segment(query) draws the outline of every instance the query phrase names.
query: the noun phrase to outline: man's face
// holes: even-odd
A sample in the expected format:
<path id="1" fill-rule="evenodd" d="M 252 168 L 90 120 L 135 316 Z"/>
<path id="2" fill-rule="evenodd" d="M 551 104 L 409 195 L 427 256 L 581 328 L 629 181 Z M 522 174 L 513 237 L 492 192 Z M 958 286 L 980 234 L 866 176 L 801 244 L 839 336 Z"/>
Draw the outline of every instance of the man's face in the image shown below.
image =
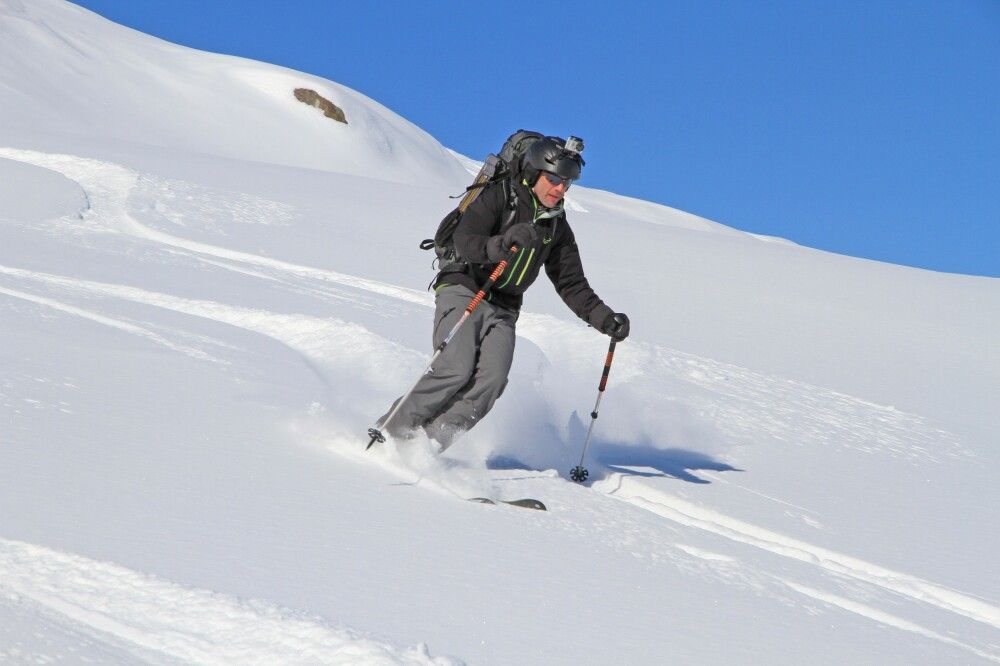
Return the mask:
<path id="1" fill-rule="evenodd" d="M 532 189 L 541 204 L 548 208 L 554 207 L 564 196 L 569 186 L 568 183 L 557 176 L 548 172 L 542 171 Z M 556 181 L 554 185 L 552 181 Z"/>

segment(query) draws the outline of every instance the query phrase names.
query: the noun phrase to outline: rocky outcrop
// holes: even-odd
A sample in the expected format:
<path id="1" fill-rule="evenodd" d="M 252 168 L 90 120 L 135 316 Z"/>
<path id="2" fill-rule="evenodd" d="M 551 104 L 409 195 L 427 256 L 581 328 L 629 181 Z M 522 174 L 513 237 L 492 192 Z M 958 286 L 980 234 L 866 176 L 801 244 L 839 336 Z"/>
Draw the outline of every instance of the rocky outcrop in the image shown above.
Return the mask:
<path id="1" fill-rule="evenodd" d="M 340 122 L 347 124 L 347 120 L 343 110 L 311 89 L 298 88 L 294 90 L 294 95 L 299 101 L 319 109 L 323 112 L 325 116 Z"/>

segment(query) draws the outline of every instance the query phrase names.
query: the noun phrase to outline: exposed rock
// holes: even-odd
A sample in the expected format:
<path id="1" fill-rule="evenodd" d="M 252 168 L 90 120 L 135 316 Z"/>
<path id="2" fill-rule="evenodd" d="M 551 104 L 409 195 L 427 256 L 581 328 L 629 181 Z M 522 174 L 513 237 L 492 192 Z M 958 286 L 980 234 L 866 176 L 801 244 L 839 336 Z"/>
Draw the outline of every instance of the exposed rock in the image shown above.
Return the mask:
<path id="1" fill-rule="evenodd" d="M 295 97 L 301 102 L 320 109 L 326 117 L 347 124 L 346 117 L 343 110 L 311 89 L 297 88 L 294 92 Z"/>

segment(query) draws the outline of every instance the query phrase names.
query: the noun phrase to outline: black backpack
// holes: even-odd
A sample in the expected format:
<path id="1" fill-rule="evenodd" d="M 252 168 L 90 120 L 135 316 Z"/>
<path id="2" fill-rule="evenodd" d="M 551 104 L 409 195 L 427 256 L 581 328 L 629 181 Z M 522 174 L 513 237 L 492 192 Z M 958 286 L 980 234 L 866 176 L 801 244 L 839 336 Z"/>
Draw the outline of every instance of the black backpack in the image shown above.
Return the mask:
<path id="1" fill-rule="evenodd" d="M 465 262 L 458 257 L 453 240 L 453 235 L 465 210 L 471 205 L 485 187 L 500 181 L 505 189 L 509 210 L 516 210 L 517 202 L 515 190 L 511 185 L 511 177 L 520 167 L 521 158 L 529 146 L 545 136 L 537 132 L 520 129 L 507 138 L 498 155 L 489 154 L 472 184 L 468 187 L 457 207 L 446 215 L 441 221 L 433 238 L 424 240 L 419 244 L 422 250 L 435 250 L 436 258 L 432 264 L 444 272 L 465 270 Z"/>

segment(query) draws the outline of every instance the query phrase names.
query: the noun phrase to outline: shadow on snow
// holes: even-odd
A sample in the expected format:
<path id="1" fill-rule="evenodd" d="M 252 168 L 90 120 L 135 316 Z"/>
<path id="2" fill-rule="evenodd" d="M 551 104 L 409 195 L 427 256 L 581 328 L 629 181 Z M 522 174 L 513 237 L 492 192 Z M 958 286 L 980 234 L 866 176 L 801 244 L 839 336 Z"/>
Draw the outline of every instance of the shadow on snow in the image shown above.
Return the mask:
<path id="1" fill-rule="evenodd" d="M 611 473 L 645 477 L 670 477 L 695 484 L 707 484 L 712 482 L 693 473 L 702 470 L 722 472 L 731 471 L 744 471 L 700 452 L 679 448 L 662 449 L 647 445 L 628 445 L 594 440 L 590 447 L 590 453 L 583 465 L 591 471 L 590 482 L 595 481 Z M 512 456 L 499 455 L 488 458 L 486 465 L 490 470 L 527 470 L 540 471 L 548 465 L 530 465 Z M 570 469 L 578 462 L 564 459 L 559 467 L 561 476 L 568 478 Z"/>

